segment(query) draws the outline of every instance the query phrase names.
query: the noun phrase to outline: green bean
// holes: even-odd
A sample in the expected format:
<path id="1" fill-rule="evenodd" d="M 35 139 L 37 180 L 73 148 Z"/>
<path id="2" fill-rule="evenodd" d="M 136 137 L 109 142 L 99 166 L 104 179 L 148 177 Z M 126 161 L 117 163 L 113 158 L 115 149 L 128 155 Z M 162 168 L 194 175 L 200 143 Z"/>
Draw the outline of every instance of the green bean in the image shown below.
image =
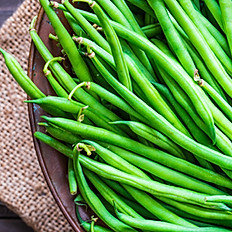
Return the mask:
<path id="1" fill-rule="evenodd" d="M 126 214 L 131 216 L 135 218 L 143 218 L 142 216 L 138 214 L 135 210 L 128 205 L 111 189 L 94 173 L 89 171 L 88 169 L 84 169 L 84 173 L 90 181 L 99 192 L 105 199 L 108 202 L 113 206 L 115 202 L 116 203 L 119 209 Z"/>
<path id="2" fill-rule="evenodd" d="M 151 212 L 156 215 L 160 215 L 159 217 L 165 220 L 169 220 L 174 223 L 182 223 L 185 221 L 177 217 L 173 214 L 170 214 L 170 212 L 166 210 L 166 211 L 154 200 L 145 193 L 141 191 L 137 190 L 138 191 L 134 191 L 130 190 L 133 188 L 127 189 L 131 191 L 132 191 L 133 194 L 132 194 L 138 201 L 140 203 L 143 205 L 145 205 L 147 209 Z M 73 156 L 72 150 L 64 145 L 44 134 L 36 131 L 35 136 L 37 138 L 48 144 L 54 148 L 59 150 L 61 152 L 67 156 L 72 158 Z M 165 219 L 166 215 L 167 216 L 167 212 L 169 216 Z M 141 195 L 141 200 L 139 200 L 140 198 Z"/>
<path id="3" fill-rule="evenodd" d="M 162 197 L 156 197 L 159 199 L 164 202 L 173 206 L 183 211 L 193 215 L 197 215 L 197 217 L 200 217 L 208 219 L 225 220 L 231 220 L 232 216 L 230 212 L 218 211 L 204 208 L 198 206 L 185 203 L 181 203 L 176 201 L 174 201 L 171 199 L 166 198 Z"/>
<path id="4" fill-rule="evenodd" d="M 86 64 L 87 63 L 89 67 L 95 83 L 102 86 L 103 88 L 107 90 L 113 94 L 117 94 L 116 93 L 111 86 L 109 86 L 107 82 L 105 80 L 101 75 L 97 69 L 93 66 L 91 61 L 87 58 L 86 60 Z"/>
<path id="5" fill-rule="evenodd" d="M 189 223 L 189 222 L 173 213 L 165 208 L 160 204 L 153 198 L 149 195 L 146 193 L 140 190 L 127 185 L 124 185 L 129 193 L 133 196 L 136 201 L 144 207 L 151 213 L 156 217 L 162 220 L 173 223 L 173 224 L 186 226 L 189 227 L 194 227 L 193 224 Z"/>
<path id="6" fill-rule="evenodd" d="M 95 142 L 88 140 L 83 140 L 82 142 L 86 144 L 86 143 L 92 146 L 96 149 L 96 153 L 107 163 L 118 169 L 123 171 L 134 175 L 139 176 L 145 179 L 150 179 L 143 171 L 136 167 L 132 164 L 120 156 L 116 155 L 115 153 L 107 149 Z"/>
<path id="7" fill-rule="evenodd" d="M 221 226 L 225 227 L 232 228 L 232 224 L 230 220 L 218 220 L 214 219 L 202 218 L 192 214 L 190 214 L 186 212 L 180 210 L 170 205 L 166 205 L 165 203 L 164 207 L 175 213 L 180 216 L 188 219 L 193 219 L 198 222 L 201 221 L 199 222 L 204 222 Z"/>
<path id="8" fill-rule="evenodd" d="M 76 214 L 81 226 L 86 230 L 86 231 L 91 232 L 91 224 L 87 222 L 82 219 L 79 212 L 78 207 L 76 207 Z M 94 232 L 111 232 L 113 231 L 109 229 L 98 225 L 94 225 Z"/>
<path id="9" fill-rule="evenodd" d="M 141 29 L 134 17 L 132 13 L 124 0 L 113 0 L 114 3 L 122 13 L 127 20 L 131 27 L 133 31 L 134 31 L 143 36 L 144 36 L 144 34 Z"/>
<path id="10" fill-rule="evenodd" d="M 122 186 L 121 184 L 115 181 L 109 180 L 105 178 L 100 177 L 108 186 L 116 192 L 118 193 L 125 198 L 124 200 L 124 202 L 126 198 L 127 199 L 131 201 L 133 201 L 134 198 L 130 195 L 128 191 L 123 187 Z"/>
<path id="11" fill-rule="evenodd" d="M 119 80 L 119 81 L 129 89 L 131 89 L 132 88 L 129 73 L 123 54 L 122 48 L 118 38 L 114 30 L 105 14 L 98 4 L 96 2 L 94 3 L 90 0 L 89 4 L 99 19 L 99 20 L 101 24 L 104 29 L 104 32 L 111 48 L 112 55 L 114 59 L 116 69 Z"/>
<path id="12" fill-rule="evenodd" d="M 142 0 L 128 0 L 130 3 L 141 9 L 151 16 L 154 17 L 154 13 L 152 9 L 147 2 L 145 2 Z"/>
<path id="13" fill-rule="evenodd" d="M 44 126 L 45 126 L 47 132 L 55 138 L 62 141 L 72 145 L 77 143 L 82 140 L 81 139 L 79 136 L 75 136 L 69 132 L 66 131 L 62 129 L 49 124 L 43 123 L 39 123 L 39 125 Z"/>
<path id="14" fill-rule="evenodd" d="M 232 140 L 232 122 L 216 107 L 213 102 L 211 102 L 209 98 L 205 95 L 201 94 L 204 99 L 206 103 L 209 107 L 213 115 L 215 122 L 215 123 L 222 132 Z M 203 93 L 203 90 L 202 91 Z"/>
<path id="15" fill-rule="evenodd" d="M 120 213 L 117 211 L 116 210 L 117 217 L 122 221 L 133 227 L 144 230 L 149 231 L 157 231 L 162 232 L 160 231 L 171 232 L 182 232 L 193 231 L 193 232 L 197 231 L 201 231 L 205 232 L 209 231 L 210 232 L 217 232 L 230 231 L 227 229 L 213 227 L 195 228 L 193 228 L 185 227 L 169 223 L 151 220 L 139 219 L 134 219 L 133 217 Z"/>
<path id="16" fill-rule="evenodd" d="M 145 94 L 147 94 L 147 98 L 152 100 L 150 100 L 150 102 L 155 109 L 168 119 L 173 124 L 181 131 L 188 135 L 187 131 L 169 108 L 160 96 L 156 89 L 154 88 L 146 78 L 143 73 L 143 70 L 140 70 L 136 63 L 131 59 L 129 55 L 125 54 L 127 55 L 125 56 L 130 72 L 133 78 L 135 78 L 136 82 L 144 89 Z M 112 58 L 110 55 L 100 48 L 99 47 L 98 49 L 96 45 L 92 49 L 97 52 L 100 56 L 104 55 L 106 60 L 113 65 Z M 83 44 L 93 45 L 94 44 L 90 41 L 86 39 L 79 38 L 78 40 Z"/>
<path id="17" fill-rule="evenodd" d="M 232 198 L 231 196 L 227 196 L 229 197 L 227 198 L 222 197 L 221 199 L 216 196 L 208 196 L 210 197 L 206 197 L 206 202 L 219 202 L 220 201 L 221 202 L 230 203 L 230 201 Z"/>
<path id="18" fill-rule="evenodd" d="M 232 74 L 232 64 L 231 60 L 224 51 L 216 40 L 211 34 L 202 22 L 200 18 L 196 16 L 198 15 L 196 11 L 193 6 L 192 2 L 189 0 L 181 0 L 180 3 L 181 7 L 182 6 L 186 13 L 192 21 L 197 27 L 204 38 L 205 40 L 202 39 L 202 45 L 205 41 L 209 46 L 209 47 L 214 53 L 223 66 L 224 66 L 229 73 L 230 74 Z M 222 67 L 221 67 L 222 69 L 224 68 Z"/>
<path id="19" fill-rule="evenodd" d="M 176 82 L 171 79 L 167 73 L 163 73 L 166 75 L 161 76 L 167 81 L 165 81 L 171 91 L 172 92 L 176 99 L 188 113 L 196 123 L 200 129 L 202 129 L 208 135 L 207 128 L 204 123 L 200 120 L 191 102 L 181 89 L 176 83 Z M 232 145 L 228 138 L 216 127 L 216 146 L 226 154 L 231 156 L 231 150 L 227 148 L 232 146 Z M 218 116 L 219 122 L 220 124 L 220 117 L 223 117 L 225 121 L 228 124 L 230 124 L 226 118 L 225 119 L 218 109 L 207 99 L 208 103 L 213 108 L 212 113 L 213 111 L 214 115 Z"/>
<path id="20" fill-rule="evenodd" d="M 68 22 L 75 34 L 75 35 L 79 36 L 88 37 L 88 36 L 85 32 L 81 27 L 81 26 L 78 25 L 75 19 L 71 14 L 66 11 L 63 11 L 64 15 Z"/>
<path id="21" fill-rule="evenodd" d="M 114 1 L 114 5 L 111 1 L 105 0 L 98 0 L 102 6 L 104 10 L 108 11 L 107 12 L 113 20 L 133 30 L 142 36 L 145 36 L 134 17 L 130 10 L 127 6 L 125 2 L 122 0 Z M 133 51 L 142 63 L 148 70 L 153 76 L 154 72 L 148 59 L 145 53 L 136 47 L 132 46 Z M 121 41 L 123 47 L 125 46 L 124 42 Z"/>
<path id="22" fill-rule="evenodd" d="M 64 6 L 64 5 L 55 1 L 50 1 L 50 4 L 49 5 L 54 8 L 64 11 L 68 11 L 67 10 Z"/>
<path id="23" fill-rule="evenodd" d="M 164 98 L 167 99 L 167 100 L 175 110 L 175 113 L 179 115 L 186 126 L 189 130 L 192 135 L 196 140 L 202 144 L 207 146 L 211 145 L 211 143 L 209 139 L 203 131 L 197 126 L 195 122 L 189 115 L 186 111 L 185 108 L 180 105 L 176 100 L 172 94 L 167 87 L 163 85 L 158 83 L 152 82 L 152 83 Z"/>
<path id="24" fill-rule="evenodd" d="M 145 121 L 143 117 L 139 114 L 132 108 L 123 100 L 119 97 L 117 95 L 113 94 L 100 86 L 93 82 L 92 82 L 88 84 L 90 85 L 90 87 L 92 90 L 94 92 L 103 99 L 104 99 L 112 104 L 126 112 L 136 118 L 142 121 Z"/>
<path id="25" fill-rule="evenodd" d="M 18 62 L 14 57 L 2 49 L 0 47 L 0 53 L 2 53 L 4 57 L 5 62 L 8 69 L 16 81 L 31 99 L 37 99 L 45 97 L 46 95 L 40 91 L 37 87 L 27 75 Z M 66 113 L 58 109 L 54 108 L 50 106 L 44 106 L 43 108 L 44 110 L 52 115 L 57 116 L 70 118 L 70 115 L 66 114 Z"/>
<path id="26" fill-rule="evenodd" d="M 132 28 L 129 22 L 125 17 L 124 15 L 119 9 L 112 1 L 104 0 L 97 0 L 96 2 L 104 9 L 106 10 L 107 8 L 107 13 L 110 17 L 113 20 L 131 29 L 133 29 Z"/>
<path id="27" fill-rule="evenodd" d="M 88 105 L 94 109 L 96 109 L 100 110 L 102 114 L 109 118 L 111 120 L 117 120 L 119 117 L 114 114 L 114 113 L 107 109 L 102 105 L 93 97 L 82 89 L 78 89 L 74 94 L 75 98 L 76 98 L 85 104 Z M 57 79 L 65 89 L 69 92 L 70 92 L 75 88 L 77 84 L 75 82 L 71 77 L 62 67 L 58 62 L 53 62 L 49 65 L 52 71 L 55 75 Z M 33 24 L 32 22 L 30 33 L 32 39 L 38 51 L 46 62 L 52 59 L 53 57 L 40 38 L 37 33 L 35 29 L 33 29 Z"/>
<path id="28" fill-rule="evenodd" d="M 113 67 L 115 66 L 114 60 L 111 54 L 109 53 L 101 47 L 94 42 L 86 38 L 81 37 L 77 37 L 75 36 L 74 35 L 73 40 L 79 44 L 84 45 L 86 47 L 90 46 L 92 50 L 96 53 L 109 64 Z"/>
<path id="29" fill-rule="evenodd" d="M 18 62 L 13 56 L 5 51 L 1 48 L 0 49 L 0 54 L 1 52 L 4 58 L 5 62 L 5 63 L 8 69 L 14 78 L 17 82 L 23 89 L 26 93 L 26 94 L 30 96 L 31 98 L 36 99 L 40 98 L 45 97 L 45 94 L 40 91 L 37 87 L 27 75 Z"/>
<path id="30" fill-rule="evenodd" d="M 232 18 L 230 14 L 230 13 L 232 9 L 232 5 L 230 1 L 226 0 L 220 0 L 219 3 L 220 6 L 219 11 L 221 8 L 221 16 L 223 17 L 219 18 L 222 20 L 222 24 L 221 27 L 223 24 L 225 34 L 226 34 L 227 39 L 229 46 L 231 54 L 232 52 L 232 32 L 231 28 L 232 22 Z"/>
<path id="31" fill-rule="evenodd" d="M 150 56 L 156 60 L 158 64 L 164 67 L 170 74 L 175 79 L 180 83 L 182 87 L 191 97 L 191 99 L 198 111 L 202 118 L 207 124 L 211 131 L 211 137 L 214 142 L 215 137 L 215 133 L 213 125 L 212 116 L 205 104 L 199 96 L 198 90 L 194 85 L 192 80 L 183 69 L 179 64 L 171 65 L 169 64 L 173 64 L 172 60 L 161 51 L 153 44 L 149 41 L 139 35 L 116 23 L 111 21 L 112 26 L 114 27 L 119 36 L 124 38 L 124 39 L 128 40 L 133 44 L 137 45 L 141 49 L 147 52 Z M 79 12 L 89 19 L 88 20 L 96 21 L 96 18 L 91 13 L 87 13 L 84 11 L 79 10 Z"/>
<path id="32" fill-rule="evenodd" d="M 186 222 L 167 211 L 165 211 L 163 207 L 162 207 L 150 197 L 146 194 L 137 189 L 131 187 L 123 184 L 124 188 L 141 204 L 145 204 L 146 208 L 156 216 L 166 221 L 172 222 L 176 224 L 186 225 Z M 119 170 L 124 170 L 129 173 L 148 179 L 146 175 L 144 177 L 144 174 L 139 172 L 136 170 L 129 168 L 130 166 L 123 160 L 122 159 L 118 166 L 115 162 L 115 154 L 111 153 L 105 149 L 104 149 L 95 143 L 89 141 L 83 140 L 83 142 L 88 142 L 86 143 L 90 144 L 96 148 L 96 152 L 101 155 L 105 160 L 108 163 L 115 167 L 121 169 Z M 117 151 L 119 150 L 120 155 L 121 157 L 121 152 L 124 150 L 117 149 Z M 106 159 L 103 157 L 107 157 L 107 156 L 110 158 Z M 132 160 L 128 159 L 126 159 L 130 162 Z M 149 202 L 150 206 L 147 206 Z M 189 225 L 188 222 L 187 225 Z"/>
<path id="33" fill-rule="evenodd" d="M 222 15 L 221 8 L 220 10 L 221 5 L 219 8 L 218 2 L 215 0 L 204 0 L 204 2 L 211 13 L 218 24 L 223 31 L 224 27 L 222 19 L 223 16 Z"/>
<path id="34" fill-rule="evenodd" d="M 216 203 L 212 204 L 205 202 L 205 198 L 207 195 L 178 187 L 176 187 L 160 183 L 156 181 L 152 180 L 148 180 L 144 178 L 139 177 L 123 172 L 113 167 L 93 160 L 85 156 L 81 156 L 81 160 L 80 161 L 83 166 L 88 169 L 94 172 L 103 177 L 114 180 L 119 181 L 124 184 L 126 184 L 144 191 L 156 196 L 161 196 L 176 200 L 183 202 L 188 202 L 188 203 L 200 205 L 204 207 L 215 208 L 223 210 L 231 209 L 225 205 L 221 203 Z M 226 198 L 226 196 L 222 195 L 222 199 Z"/>
<path id="35" fill-rule="evenodd" d="M 195 62 L 201 76 L 203 78 L 207 81 L 208 81 L 211 86 L 225 99 L 227 99 L 226 98 L 220 86 L 214 78 L 213 76 L 208 70 L 205 66 L 205 65 L 199 56 L 196 51 L 190 43 L 186 42 L 185 43 L 187 48 L 194 61 Z"/>
<path id="36" fill-rule="evenodd" d="M 91 38 L 99 45 L 103 47 L 107 52 L 110 52 L 111 50 L 109 45 L 107 41 L 100 35 L 98 31 L 93 28 L 91 24 L 78 12 L 76 8 L 75 8 L 70 4 L 68 0 L 64 0 L 66 1 L 63 1 L 63 5 L 65 6 L 68 11 L 73 17 L 80 25 L 90 37 Z"/>
<path id="37" fill-rule="evenodd" d="M 61 61 L 64 59 L 60 57 L 56 57 L 52 59 L 47 62 L 44 67 L 43 71 L 50 84 L 55 92 L 59 97 L 63 97 L 67 98 L 68 96 L 68 94 L 56 80 L 53 76 L 50 70 L 48 70 L 48 67 L 51 62 L 57 61 Z"/>
<path id="38" fill-rule="evenodd" d="M 198 15 L 205 26 L 212 35 L 213 35 L 220 45 L 224 50 L 228 56 L 231 56 L 229 47 L 228 43 L 226 39 L 220 31 L 212 25 L 210 21 L 206 20 L 208 19 L 204 17 L 201 13 L 197 11 L 197 15 Z"/>
<path id="39" fill-rule="evenodd" d="M 162 119 L 161 115 L 158 116 L 156 112 L 151 108 L 135 96 L 130 92 L 124 88 L 123 87 L 120 83 L 115 80 L 99 62 L 96 57 L 93 57 L 92 60 L 95 65 L 110 84 L 112 86 L 119 92 L 121 96 L 128 100 L 132 107 L 136 107 L 137 111 L 144 111 L 144 113 L 144 117 L 148 120 L 155 120 L 155 122 L 156 126 L 158 122 L 159 122 L 160 126 L 162 125 L 163 126 L 162 131 L 165 135 L 165 129 L 164 122 L 166 126 L 168 122 L 163 118 Z M 184 142 L 181 138 L 181 140 L 179 143 L 179 136 L 180 131 L 176 131 L 175 134 L 171 134 L 172 138 L 171 138 L 173 141 L 192 153 L 211 162 L 214 163 L 219 161 L 215 156 L 209 159 L 209 155 L 207 158 L 202 153 L 198 154 L 196 153 L 195 149 L 192 149 L 195 142 L 195 141 L 185 136 Z M 188 143 L 188 145 L 189 139 L 192 141 L 191 146 L 186 146 Z M 173 126 L 169 123 L 169 130 L 168 130 L 170 133 L 170 128 Z M 163 124 L 156 120 L 159 118 L 159 120 L 162 120 Z M 198 145 L 198 147 L 197 151 L 199 151 L 199 146 L 201 145 Z M 154 128 L 159 130 L 162 128 Z M 172 128 L 172 130 L 177 130 L 174 128 Z M 173 135 L 176 138 L 174 139 L 173 139 Z M 144 109 L 148 109 L 145 112 Z M 171 136 L 167 134 L 166 134 L 167 136 Z M 211 153 L 210 157 L 213 154 Z M 178 136 L 174 135 L 178 134 Z M 183 143 L 185 144 L 183 147 Z M 178 143 L 177 141 L 178 138 Z"/>
<path id="40" fill-rule="evenodd" d="M 84 109 L 84 115 L 85 115 L 98 126 L 110 130 L 114 131 L 116 133 L 123 134 L 121 135 L 127 136 L 127 134 L 121 130 L 116 126 L 112 127 L 113 126 L 108 123 L 110 121 L 102 115 L 99 111 L 94 110 L 78 102 L 66 99 L 67 98 L 55 97 L 49 96 L 49 97 L 37 99 L 38 100 L 30 100 L 25 102 L 35 103 L 43 106 L 44 105 L 52 106 L 69 113 L 76 114 L 82 110 Z"/>
<path id="41" fill-rule="evenodd" d="M 97 196 L 90 188 L 88 185 L 86 180 L 83 174 L 82 168 L 79 162 L 79 156 L 78 154 L 77 160 L 78 161 L 73 164 L 77 166 L 77 176 L 76 176 L 78 183 L 79 188 L 81 193 L 85 200 L 92 209 L 109 227 L 115 231 L 129 232 L 130 231 L 136 231 L 136 230 L 129 226 L 128 226 L 115 218 L 116 217 L 112 216 L 104 206 Z"/>
<path id="42" fill-rule="evenodd" d="M 150 82 L 144 75 L 143 73 L 132 59 L 128 56 L 126 56 L 127 58 L 127 62 L 131 65 L 128 65 L 130 73 L 137 84 L 142 88 L 143 92 L 148 100 L 150 105 L 159 113 L 165 118 L 180 131 L 186 135 L 189 136 L 188 132 L 179 120 L 166 103 L 155 88 Z"/>
<path id="43" fill-rule="evenodd" d="M 130 200 L 124 197 L 122 197 L 122 198 L 128 205 L 134 209 L 135 209 L 136 212 L 140 213 L 141 216 L 145 218 L 153 219 L 156 218 L 155 216 L 146 209 L 144 207 L 146 206 L 143 206 L 133 200 Z"/>
<path id="44" fill-rule="evenodd" d="M 205 180 L 209 182 L 231 188 L 231 181 L 228 179 L 216 173 L 199 167 L 184 160 L 175 157 L 154 148 L 148 147 L 144 145 L 125 137 L 121 136 L 109 131 L 91 126 L 82 124 L 74 121 L 62 118 L 51 118 L 43 116 L 44 119 L 51 123 L 72 133 L 81 135 L 86 138 L 101 141 L 124 148 L 146 157 L 164 165 L 196 177 L 196 178 Z M 198 152 L 202 152 L 206 150 L 210 152 L 210 154 L 220 154 L 221 158 L 221 154 L 211 149 L 207 148 L 197 143 L 196 148 Z M 223 156 L 222 160 L 223 159 L 228 165 L 231 158 L 229 157 Z"/>
<path id="45" fill-rule="evenodd" d="M 165 136 L 161 133 L 141 123 L 132 121 L 117 121 L 115 122 L 110 123 L 113 124 L 124 124 L 128 126 L 134 133 L 141 136 L 162 149 L 167 151 L 168 153 L 180 158 L 185 159 L 185 157 L 182 151 L 178 146 Z"/>
<path id="46" fill-rule="evenodd" d="M 145 34 L 147 38 L 152 38 L 156 36 L 161 35 L 163 32 L 161 27 L 160 27 L 159 23 L 154 23 L 156 24 L 151 24 L 143 27 L 141 28 L 144 33 Z"/>
<path id="47" fill-rule="evenodd" d="M 68 160 L 68 175 L 69 187 L 71 195 L 75 195 L 77 192 L 77 184 L 74 172 L 73 161 L 70 157 Z"/>
<path id="48" fill-rule="evenodd" d="M 232 82 L 229 76 L 216 57 L 209 47 L 207 43 L 195 25 L 190 19 L 177 2 L 172 0 L 164 0 L 167 5 L 170 11 L 174 16 L 183 28 L 198 51 L 204 60 L 206 64 L 214 75 L 216 79 L 223 88 L 227 93 L 230 96 L 232 96 Z"/>
<path id="49" fill-rule="evenodd" d="M 183 174 L 173 170 L 167 168 L 150 160 L 137 155 L 133 153 L 118 147 L 109 144 L 108 149 L 111 150 L 124 159 L 136 166 L 162 179 L 178 186 L 179 186 L 190 189 L 200 192 L 210 194 L 216 194 L 221 195 L 225 194 L 225 193 L 205 183 Z"/>
<path id="50" fill-rule="evenodd" d="M 164 3 L 163 0 L 153 1 L 149 0 L 148 2 L 153 9 L 160 24 L 168 42 L 171 47 L 180 61 L 180 62 L 183 66 L 189 75 L 191 76 L 194 74 L 194 70 L 196 69 L 195 65 L 187 49 L 180 36 L 173 25 L 170 18 L 169 17 Z"/>
<path id="51" fill-rule="evenodd" d="M 232 120 L 232 107 L 215 91 L 207 82 L 202 79 L 197 80 L 196 78 L 196 80 L 200 87 L 202 87 L 209 95 L 215 102 L 226 115 L 230 120 L 231 122 Z"/>
<path id="52" fill-rule="evenodd" d="M 92 79 L 87 66 L 83 60 L 76 47 L 71 37 L 65 28 L 60 21 L 59 18 L 53 10 L 49 5 L 49 1 L 47 0 L 40 0 L 40 2 L 52 25 L 58 37 L 60 42 L 72 65 L 74 71 L 80 80 L 84 81 L 88 81 L 92 80 Z"/>

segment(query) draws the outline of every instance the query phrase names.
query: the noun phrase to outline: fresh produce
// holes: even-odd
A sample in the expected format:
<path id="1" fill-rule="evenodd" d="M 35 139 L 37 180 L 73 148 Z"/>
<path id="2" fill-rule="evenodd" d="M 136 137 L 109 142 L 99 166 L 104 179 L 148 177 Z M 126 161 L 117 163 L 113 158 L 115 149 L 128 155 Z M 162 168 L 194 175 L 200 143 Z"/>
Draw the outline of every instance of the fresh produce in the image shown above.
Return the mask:
<path id="1" fill-rule="evenodd" d="M 67 157 L 67 178 L 71 195 L 77 195 L 75 202 L 85 202 L 96 214 L 88 221 L 83 221 L 77 208 L 77 216 L 84 229 L 91 232 L 116 231 L 120 232 L 137 231 L 210 231 L 214 232 L 231 231 L 232 225 L 232 100 L 232 78 L 231 40 L 232 26 L 230 12 L 232 5 L 231 0 L 178 0 L 111 0 L 75 0 L 71 2 L 64 0 L 60 3 L 46 0 L 39 0 L 56 34 L 47 35 L 63 49 L 60 57 L 54 57 L 37 34 L 34 17 L 30 27 L 30 35 L 35 46 L 45 62 L 43 72 L 57 96 L 48 96 L 40 91 L 25 73 L 13 56 L 0 48 L 8 68 L 17 82 L 31 98 L 25 102 L 38 105 L 51 116 L 42 116 L 39 125 L 46 128 L 46 134 L 39 131 L 35 132 L 34 136 Z M 56 10 L 63 13 L 74 34 L 69 34 L 57 15 Z M 72 76 L 62 67 L 62 63 L 66 58 L 70 63 Z M 104 222 L 106 226 L 98 225 L 98 218 Z"/>

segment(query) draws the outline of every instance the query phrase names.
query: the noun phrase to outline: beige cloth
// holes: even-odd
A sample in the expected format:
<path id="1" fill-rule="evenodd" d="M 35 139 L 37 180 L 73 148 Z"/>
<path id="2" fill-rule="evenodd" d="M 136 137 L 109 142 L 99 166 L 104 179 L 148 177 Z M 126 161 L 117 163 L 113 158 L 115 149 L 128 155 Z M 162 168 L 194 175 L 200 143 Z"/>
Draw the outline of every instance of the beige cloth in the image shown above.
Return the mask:
<path id="1" fill-rule="evenodd" d="M 30 226 L 36 231 L 51 232 L 59 231 L 60 232 L 66 232 L 73 231 L 57 206 L 47 186 L 38 163 L 33 144 L 29 123 L 27 105 L 22 101 L 26 99 L 26 95 L 13 79 L 9 73 L 4 63 L 2 56 L 0 54 L 0 94 L 1 104 L 0 127 L 1 134 L 0 173 L 0 201 L 4 202 L 7 206 L 15 212 Z M 32 17 L 36 15 L 39 9 L 39 4 L 38 0 L 25 0 L 14 15 L 8 19 L 0 30 L 0 46 L 7 51 L 15 56 L 26 71 L 30 44 L 30 37 L 28 31 L 29 25 Z"/>

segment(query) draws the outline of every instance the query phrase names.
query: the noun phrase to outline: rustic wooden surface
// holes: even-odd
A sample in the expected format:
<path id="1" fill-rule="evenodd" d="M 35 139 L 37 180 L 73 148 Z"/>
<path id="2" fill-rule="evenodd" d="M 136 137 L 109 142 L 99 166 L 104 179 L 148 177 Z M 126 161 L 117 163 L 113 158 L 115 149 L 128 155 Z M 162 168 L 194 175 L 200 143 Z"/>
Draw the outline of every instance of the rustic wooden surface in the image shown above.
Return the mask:
<path id="1" fill-rule="evenodd" d="M 9 210 L 0 202 L 0 232 L 33 232 L 33 230 L 26 225 L 25 224 L 20 218 Z M 23 1 L 24 0 L 0 0 L 0 27 L 4 22 L 7 18 L 11 16 L 17 8 Z"/>

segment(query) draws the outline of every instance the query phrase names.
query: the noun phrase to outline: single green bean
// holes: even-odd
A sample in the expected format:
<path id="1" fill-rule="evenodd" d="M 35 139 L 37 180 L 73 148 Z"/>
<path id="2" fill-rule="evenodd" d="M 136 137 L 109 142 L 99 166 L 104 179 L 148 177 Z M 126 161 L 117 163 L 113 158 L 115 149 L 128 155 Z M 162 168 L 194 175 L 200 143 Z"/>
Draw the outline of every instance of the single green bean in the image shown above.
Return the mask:
<path id="1" fill-rule="evenodd" d="M 184 211 L 178 209 L 170 205 L 163 204 L 165 208 L 166 208 L 180 216 L 189 219 L 193 219 L 198 222 L 204 222 L 221 226 L 225 227 L 232 228 L 232 224 L 230 220 L 220 220 L 205 218 L 199 217 L 196 215 L 191 214 Z M 194 223 L 193 221 L 192 223 Z"/>
<path id="2" fill-rule="evenodd" d="M 68 160 L 68 175 L 69 187 L 71 195 L 75 195 L 77 192 L 77 184 L 74 172 L 73 161 L 70 157 Z"/>
<path id="3" fill-rule="evenodd" d="M 45 94 L 40 91 L 37 87 L 27 75 L 18 62 L 13 56 L 5 51 L 1 48 L 0 49 L 0 54 L 1 52 L 4 58 L 5 62 L 5 63 L 8 69 L 14 78 L 17 82 L 23 89 L 31 98 L 36 99 L 41 98 L 46 96 Z"/>

